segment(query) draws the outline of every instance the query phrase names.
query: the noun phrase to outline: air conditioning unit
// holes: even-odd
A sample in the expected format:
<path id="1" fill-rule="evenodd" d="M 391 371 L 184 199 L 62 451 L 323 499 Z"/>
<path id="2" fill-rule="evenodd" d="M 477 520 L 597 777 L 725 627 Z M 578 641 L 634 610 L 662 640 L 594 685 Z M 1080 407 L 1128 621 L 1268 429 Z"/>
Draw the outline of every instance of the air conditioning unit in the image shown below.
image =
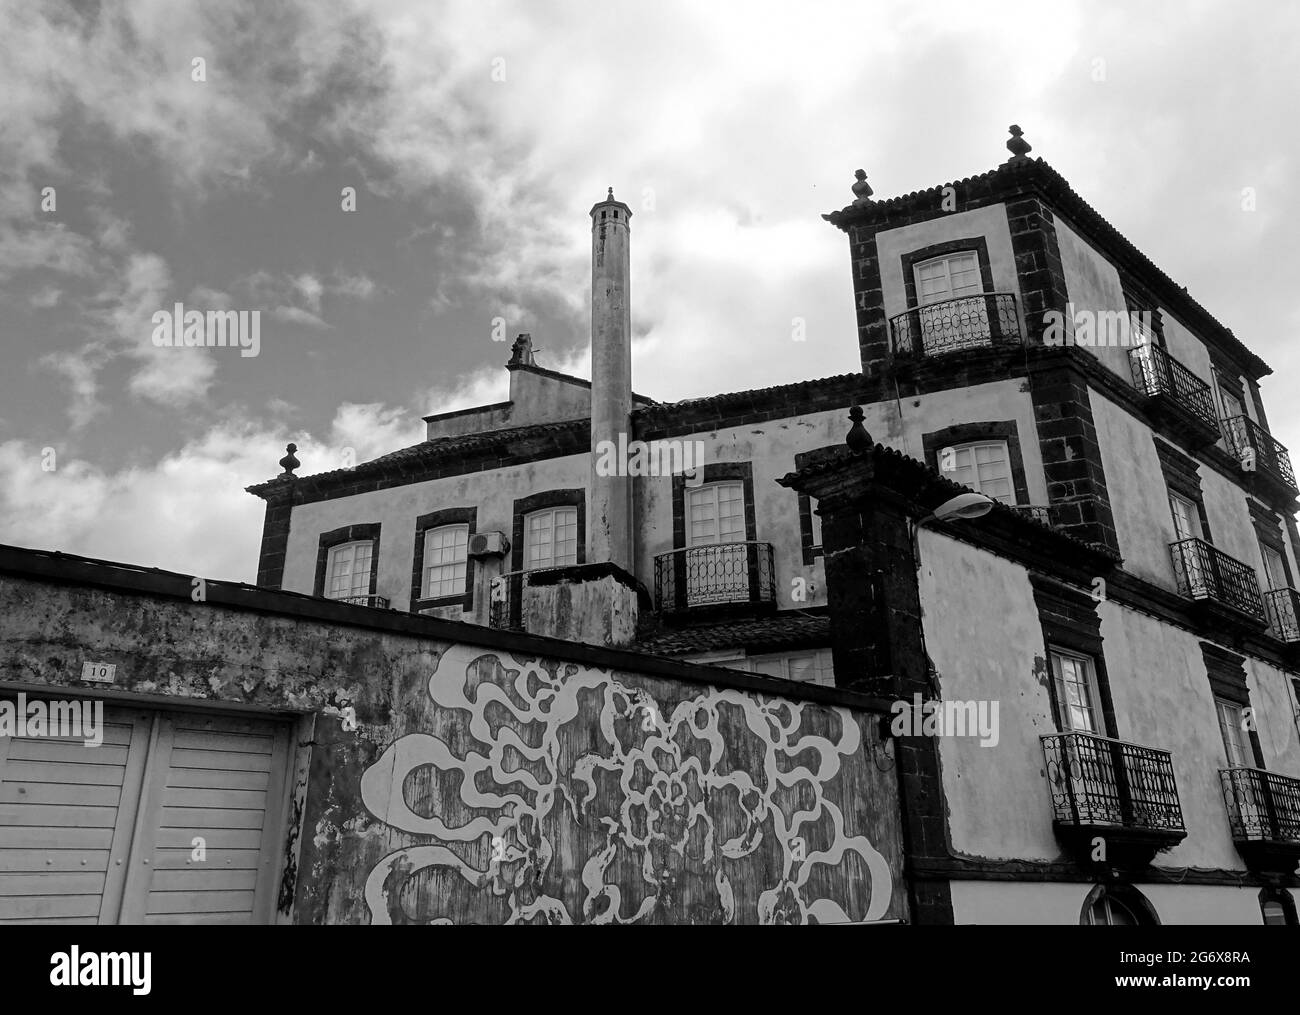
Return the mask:
<path id="1" fill-rule="evenodd" d="M 469 536 L 468 555 L 472 557 L 479 557 L 502 556 L 509 552 L 510 544 L 504 533 L 497 531 L 486 531 Z"/>

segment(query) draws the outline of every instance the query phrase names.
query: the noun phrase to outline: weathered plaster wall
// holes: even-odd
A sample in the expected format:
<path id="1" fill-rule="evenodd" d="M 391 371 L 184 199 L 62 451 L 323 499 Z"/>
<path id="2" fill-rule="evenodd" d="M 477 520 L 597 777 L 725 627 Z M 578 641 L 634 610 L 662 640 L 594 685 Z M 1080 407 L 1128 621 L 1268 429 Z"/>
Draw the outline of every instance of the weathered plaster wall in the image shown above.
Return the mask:
<path id="1" fill-rule="evenodd" d="M 0 616 L 5 617 L 0 680 L 10 687 L 90 691 L 79 679 L 83 659 L 113 662 L 119 675 L 111 697 L 166 706 L 249 707 L 317 720 L 300 726 L 294 826 L 286 831 L 282 917 L 302 923 L 559 922 L 824 922 L 905 917 L 897 786 L 872 714 L 756 690 L 755 678 L 701 670 L 699 679 L 603 668 L 566 643 L 474 632 L 482 644 L 454 641 L 457 625 L 404 617 L 367 627 L 321 619 L 320 611 L 343 611 L 364 623 L 371 611 L 210 582 L 207 602 L 191 602 L 187 576 L 140 577 L 174 590 L 153 595 L 4 575 L 0 577 Z"/>
<path id="2" fill-rule="evenodd" d="M 960 238 L 982 237 L 986 240 L 990 266 L 995 290 L 999 292 L 1020 293 L 1005 206 L 998 204 L 876 233 L 885 312 L 887 318 L 907 311 L 907 306 L 901 257 L 905 254 L 937 244 Z"/>
<path id="3" fill-rule="evenodd" d="M 1169 544 L 1176 539 L 1166 486 L 1150 430 L 1119 406 L 1094 390 L 1091 397 L 1121 553 L 1127 571 L 1171 589 L 1175 587 Z M 1207 519 L 1215 546 L 1261 573 L 1262 560 L 1243 489 L 1203 463 L 1198 469 Z M 1288 559 L 1293 556 L 1288 545 Z"/>
<path id="4" fill-rule="evenodd" d="M 1080 923 L 1083 907 L 1094 885 L 1074 883 L 1014 883 L 960 880 L 951 886 L 955 920 L 957 924 L 1041 924 L 1076 925 Z M 1142 884 L 1139 889 L 1155 908 L 1163 925 L 1241 924 L 1258 926 L 1261 922 L 1257 887 L 1238 888 L 1213 886 Z"/>
<path id="5" fill-rule="evenodd" d="M 1056 731 L 1051 716 L 1043 640 L 1031 587 L 1024 568 L 922 528 L 918 534 L 921 564 L 919 578 L 926 644 L 937 673 L 943 699 L 998 702 L 999 736 L 996 746 L 981 746 L 978 738 L 944 738 L 940 746 L 943 782 L 948 802 L 952 851 L 979 857 L 1053 859 L 1061 852 L 1053 833 L 1050 795 L 1042 771 L 1044 764 L 1040 736 Z"/>
<path id="6" fill-rule="evenodd" d="M 1056 220 L 1056 229 L 1069 300 L 1073 311 L 1087 311 L 1095 314 L 1101 311 L 1127 312 L 1127 306 L 1118 272 L 1112 264 L 1058 216 Z M 1101 363 L 1131 383 L 1130 352 L 1132 347 L 1099 345 L 1079 347 L 1089 349 Z M 1073 320 L 1066 324 L 1066 334 L 1074 334 Z"/>
<path id="7" fill-rule="evenodd" d="M 440 419 L 426 420 L 426 440 L 432 440 L 440 437 L 468 435 L 518 425 L 514 420 L 514 405 L 508 402 L 500 405 L 487 406 L 480 409 L 459 413 Z"/>
<path id="8" fill-rule="evenodd" d="M 977 739 L 945 737 L 940 745 L 953 848 L 956 853 L 991 858 L 1055 859 L 1063 853 L 1052 829 L 1051 799 L 1038 737 L 1057 730 L 1051 712 L 1043 636 L 1025 569 L 933 532 L 920 530 L 920 589 L 926 640 L 944 699 L 998 701 L 1000 721 L 998 746 L 982 747 Z M 1120 739 L 1171 752 L 1188 838 L 1156 859 L 1156 866 L 1245 869 L 1230 837 L 1218 771 L 1227 764 L 1198 636 L 1107 600 L 1098 605 L 1106 665 Z M 1250 658 L 1246 664 L 1252 704 L 1259 710 L 1260 735 L 1268 768 L 1287 775 L 1300 771 L 1300 755 L 1291 717 L 1289 675 Z"/>
<path id="9" fill-rule="evenodd" d="M 510 370 L 510 399 L 515 408 L 512 425 L 519 426 L 545 422 L 557 422 L 590 417 L 591 408 L 591 387 L 521 368 Z"/>

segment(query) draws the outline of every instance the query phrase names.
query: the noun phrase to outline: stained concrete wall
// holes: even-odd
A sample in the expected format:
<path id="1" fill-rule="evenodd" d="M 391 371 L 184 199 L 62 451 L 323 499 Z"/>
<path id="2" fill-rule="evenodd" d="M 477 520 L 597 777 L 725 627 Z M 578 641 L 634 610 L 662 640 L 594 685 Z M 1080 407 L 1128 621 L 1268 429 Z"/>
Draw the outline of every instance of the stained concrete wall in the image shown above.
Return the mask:
<path id="1" fill-rule="evenodd" d="M 102 690 L 80 682 L 81 662 L 90 657 L 118 667 L 110 699 L 160 707 L 246 708 L 299 720 L 297 784 L 281 851 L 281 920 L 300 923 L 841 922 L 905 917 L 897 784 L 878 734 L 878 719 L 841 692 L 429 620 L 212 582 L 204 602 L 192 602 L 190 577 L 75 563 L 37 555 L 35 578 L 21 552 L 9 550 L 0 562 L 0 612 L 6 628 L 0 647 L 0 685 L 70 695 Z"/>
<path id="2" fill-rule="evenodd" d="M 1052 805 L 1039 736 L 1057 731 L 1051 712 L 1046 649 L 1026 569 L 924 528 L 919 535 L 921 563 L 919 578 L 926 639 L 944 699 L 999 702 L 999 744 L 986 747 L 973 738 L 944 737 L 940 747 L 954 853 L 977 857 L 1052 860 L 1063 854 L 1052 828 Z M 1108 600 L 1098 605 L 1105 660 L 1121 740 L 1170 751 L 1188 835 L 1179 846 L 1157 857 L 1157 866 L 1245 870 L 1231 840 L 1217 771 L 1227 764 L 1198 636 Z M 1300 753 L 1292 717 L 1289 675 L 1257 659 L 1248 659 L 1247 670 L 1252 704 L 1260 711 L 1260 735 L 1268 769 L 1300 777 Z"/>

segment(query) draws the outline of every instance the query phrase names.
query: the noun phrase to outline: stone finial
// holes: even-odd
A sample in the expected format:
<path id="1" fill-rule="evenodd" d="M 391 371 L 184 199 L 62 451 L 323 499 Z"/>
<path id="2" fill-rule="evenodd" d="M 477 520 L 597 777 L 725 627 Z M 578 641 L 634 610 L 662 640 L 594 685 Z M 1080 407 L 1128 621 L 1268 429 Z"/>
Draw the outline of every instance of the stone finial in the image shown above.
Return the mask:
<path id="1" fill-rule="evenodd" d="M 863 425 L 864 414 L 862 409 L 858 404 L 850 407 L 848 418 L 852 421 L 852 425 L 846 436 L 846 443 L 853 452 L 863 452 L 872 446 L 873 442 L 870 435 Z"/>
<path id="2" fill-rule="evenodd" d="M 855 196 L 855 204 L 865 204 L 870 200 L 873 190 L 867 181 L 867 175 L 863 169 L 859 169 L 855 171 L 855 182 L 851 188 Z"/>
<path id="3" fill-rule="evenodd" d="M 1032 150 L 1032 146 L 1023 139 L 1023 131 L 1019 126 L 1013 124 L 1008 129 L 1011 135 L 1006 144 L 1007 149 L 1012 153 L 1012 158 L 1007 161 L 1017 161 L 1026 159 L 1028 152 Z"/>
<path id="4" fill-rule="evenodd" d="M 612 201 L 614 200 L 613 189 L 612 191 L 612 186 L 608 188 L 607 200 Z"/>
<path id="5" fill-rule="evenodd" d="M 278 463 L 284 470 L 280 478 L 297 478 L 293 474 L 294 470 L 301 466 L 301 462 L 294 456 L 298 446 L 293 443 L 289 443 L 286 447 L 287 453 Z"/>

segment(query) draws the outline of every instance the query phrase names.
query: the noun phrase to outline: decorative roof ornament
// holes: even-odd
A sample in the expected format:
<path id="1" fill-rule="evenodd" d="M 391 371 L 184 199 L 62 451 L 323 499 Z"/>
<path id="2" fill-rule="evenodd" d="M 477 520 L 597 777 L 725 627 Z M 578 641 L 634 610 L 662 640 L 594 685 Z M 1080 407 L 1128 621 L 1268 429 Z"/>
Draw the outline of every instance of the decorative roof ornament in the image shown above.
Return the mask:
<path id="1" fill-rule="evenodd" d="M 868 203 L 874 190 L 867 182 L 867 175 L 863 169 L 859 169 L 855 171 L 855 177 L 856 181 L 851 188 L 855 196 L 854 205 L 860 205 Z"/>
<path id="2" fill-rule="evenodd" d="M 873 442 L 870 435 L 863 425 L 864 414 L 862 408 L 856 404 L 850 407 L 848 418 L 852 421 L 852 425 L 846 436 L 846 443 L 853 452 L 864 452 L 872 446 Z"/>
<path id="3" fill-rule="evenodd" d="M 513 342 L 511 358 L 508 365 L 513 364 L 533 365 L 535 361 L 531 333 L 520 333 Z"/>
<path id="4" fill-rule="evenodd" d="M 608 188 L 607 200 L 612 201 L 614 200 L 613 189 L 612 191 L 612 186 Z"/>
<path id="5" fill-rule="evenodd" d="M 287 454 L 277 462 L 285 470 L 279 478 L 289 478 L 296 479 L 297 477 L 293 475 L 294 470 L 301 466 L 301 462 L 294 456 L 297 448 L 295 443 L 290 443 L 286 446 Z"/>
<path id="6" fill-rule="evenodd" d="M 1027 154 L 1033 147 L 1023 139 L 1023 130 L 1017 125 L 1013 124 L 1008 129 L 1012 136 L 1006 143 L 1006 147 L 1012 154 L 1012 158 L 1008 162 L 1028 161 Z"/>

